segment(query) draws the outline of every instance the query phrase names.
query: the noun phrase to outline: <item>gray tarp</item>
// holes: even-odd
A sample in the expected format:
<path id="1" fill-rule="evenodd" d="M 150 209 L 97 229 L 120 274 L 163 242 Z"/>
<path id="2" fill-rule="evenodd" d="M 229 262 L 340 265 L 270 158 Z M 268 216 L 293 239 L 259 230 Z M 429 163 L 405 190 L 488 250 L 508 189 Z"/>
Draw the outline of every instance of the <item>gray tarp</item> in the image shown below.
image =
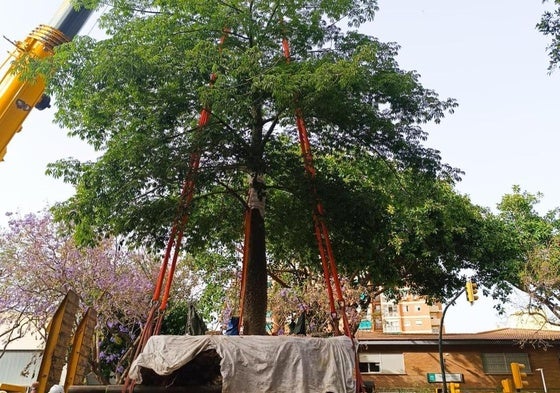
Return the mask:
<path id="1" fill-rule="evenodd" d="M 345 336 L 329 338 L 317 338 L 286 336 L 227 336 L 210 335 L 206 336 L 155 336 L 150 338 L 144 350 L 132 364 L 129 376 L 137 383 L 141 383 L 140 368 L 149 368 L 159 375 L 168 375 L 185 365 L 200 352 L 213 349 L 221 358 L 222 392 L 227 393 L 251 392 L 300 393 L 350 393 L 355 391 L 355 350 L 351 339 Z"/>

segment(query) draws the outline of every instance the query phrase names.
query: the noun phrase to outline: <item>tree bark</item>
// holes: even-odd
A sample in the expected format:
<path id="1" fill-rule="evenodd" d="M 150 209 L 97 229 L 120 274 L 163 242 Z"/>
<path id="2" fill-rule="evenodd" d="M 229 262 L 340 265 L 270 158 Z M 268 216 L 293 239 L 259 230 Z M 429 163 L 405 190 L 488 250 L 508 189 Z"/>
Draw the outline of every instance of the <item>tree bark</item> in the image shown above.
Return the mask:
<path id="1" fill-rule="evenodd" d="M 246 271 L 245 284 L 245 291 L 243 313 L 243 335 L 266 335 L 267 289 L 267 279 L 266 240 L 264 216 L 264 183 L 261 176 L 254 176 L 249 194 L 249 207 L 251 210 L 251 220 L 249 237 L 249 252 Z"/>

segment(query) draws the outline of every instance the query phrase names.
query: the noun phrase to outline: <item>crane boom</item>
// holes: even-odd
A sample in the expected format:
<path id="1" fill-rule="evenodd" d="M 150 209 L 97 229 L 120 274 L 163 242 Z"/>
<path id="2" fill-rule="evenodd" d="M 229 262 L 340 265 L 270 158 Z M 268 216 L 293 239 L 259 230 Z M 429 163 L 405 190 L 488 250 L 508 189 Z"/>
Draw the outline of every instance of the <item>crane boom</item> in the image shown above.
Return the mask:
<path id="1" fill-rule="evenodd" d="M 45 85 L 44 78 L 40 75 L 32 80 L 24 79 L 20 75 L 16 66 L 17 62 L 27 56 L 38 59 L 46 58 L 52 55 L 55 47 L 72 40 L 85 23 L 92 11 L 84 8 L 75 9 L 69 0 L 65 0 L 62 4 L 49 25 L 40 25 L 36 28 L 21 42 L 15 42 L 15 48 L 0 67 L 0 161 L 3 161 L 8 145 L 15 133 L 20 131 L 23 123 L 33 107 L 44 109 L 50 106 L 50 99 L 44 95 Z"/>

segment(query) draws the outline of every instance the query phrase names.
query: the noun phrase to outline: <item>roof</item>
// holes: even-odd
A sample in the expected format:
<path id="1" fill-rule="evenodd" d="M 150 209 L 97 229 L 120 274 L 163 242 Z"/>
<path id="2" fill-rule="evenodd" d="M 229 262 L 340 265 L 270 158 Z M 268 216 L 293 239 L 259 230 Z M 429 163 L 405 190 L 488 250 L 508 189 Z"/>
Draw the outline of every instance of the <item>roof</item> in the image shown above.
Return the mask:
<path id="1" fill-rule="evenodd" d="M 503 328 L 494 330 L 475 333 L 454 333 L 442 335 L 442 341 L 448 344 L 510 344 L 513 342 L 560 341 L 560 331 L 548 330 L 522 329 Z M 418 334 L 408 333 L 396 334 L 376 332 L 358 331 L 355 338 L 362 344 L 391 345 L 434 345 L 438 343 L 439 337 L 438 333 L 428 334 Z"/>

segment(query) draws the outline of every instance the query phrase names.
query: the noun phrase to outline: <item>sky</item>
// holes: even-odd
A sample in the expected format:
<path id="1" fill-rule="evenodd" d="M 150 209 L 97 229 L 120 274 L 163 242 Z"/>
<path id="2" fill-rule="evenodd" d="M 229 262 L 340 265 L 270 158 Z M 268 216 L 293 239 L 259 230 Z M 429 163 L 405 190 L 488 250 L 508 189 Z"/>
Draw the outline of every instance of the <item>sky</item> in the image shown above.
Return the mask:
<path id="1" fill-rule="evenodd" d="M 441 98 L 455 97 L 459 104 L 458 108 L 438 125 L 430 124 L 425 128 L 430 134 L 427 144 L 440 150 L 444 161 L 465 171 L 463 179 L 456 187 L 459 192 L 469 195 L 473 203 L 494 209 L 503 195 L 511 192 L 513 185 L 518 185 L 525 191 L 544 194 L 537 208 L 541 214 L 560 206 L 560 187 L 557 181 L 559 141 L 557 111 L 560 106 L 560 70 L 549 75 L 546 48 L 550 41 L 534 28 L 548 4 L 544 4 L 539 0 L 482 0 L 460 1 L 438 0 L 379 0 L 379 11 L 374 21 L 367 26 L 367 32 L 385 42 L 397 42 L 401 47 L 398 59 L 401 69 L 417 71 L 424 86 L 437 92 Z M 493 301 L 480 295 L 480 300 L 471 305 L 462 297 L 449 309 L 445 319 L 446 332 L 467 332 L 489 330 L 505 326 L 508 318 L 496 314 Z M 512 294 L 510 311 L 518 311 L 525 297 Z"/>
<path id="2" fill-rule="evenodd" d="M 549 75 L 546 47 L 549 40 L 534 28 L 546 6 L 539 0 L 478 0 L 464 1 L 434 0 L 379 0 L 380 9 L 374 22 L 366 30 L 383 41 L 397 42 L 401 47 L 399 61 L 401 68 L 418 72 L 425 87 L 435 90 L 443 98 L 452 97 L 458 101 L 459 107 L 440 124 L 426 127 L 430 134 L 428 144 L 440 150 L 445 161 L 465 171 L 462 182 L 457 187 L 459 191 L 469 195 L 474 203 L 494 209 L 504 194 L 509 193 L 514 184 L 531 193 L 543 192 L 544 196 L 538 210 L 545 211 L 560 206 L 560 188 L 556 180 L 558 136 L 556 112 L 560 102 L 560 71 Z"/>
<path id="3" fill-rule="evenodd" d="M 560 205 L 560 187 L 557 181 L 559 137 L 556 128 L 556 112 L 560 106 L 560 71 L 548 74 L 547 39 L 534 28 L 547 5 L 538 0 L 481 0 L 461 1 L 439 0 L 378 0 L 379 10 L 374 21 L 364 26 L 364 31 L 386 42 L 397 42 L 401 47 L 398 58 L 401 69 L 418 71 L 422 85 L 437 92 L 442 99 L 452 97 L 458 101 L 459 107 L 439 124 L 429 124 L 424 128 L 431 134 L 426 144 L 440 150 L 444 161 L 465 171 L 463 179 L 457 186 L 458 192 L 469 195 L 473 203 L 493 209 L 503 196 L 516 185 L 531 193 L 544 193 L 538 210 L 543 213 Z M 53 203 L 67 199 L 73 192 L 72 188 L 44 174 L 46 163 L 71 156 L 81 159 L 93 159 L 96 155 L 84 142 L 66 137 L 66 132 L 52 123 L 53 109 L 31 112 L 20 133 L 15 136 L 9 146 L 4 162 L 0 163 L 0 226 L 7 223 L 6 212 L 38 212 Z M 27 0 L 22 2 L 2 2 L 0 6 L 0 34 L 12 41 L 23 40 L 31 30 L 40 24 L 48 24 L 59 7 L 57 1 Z M 481 300 L 471 306 L 465 301 L 458 301 L 458 306 L 450 308 L 445 319 L 448 332 L 492 329 L 503 325 L 505 319 L 494 314 L 491 301 Z M 6 58 L 13 45 L 8 41 L 0 38 L 0 55 Z M 94 30 L 96 18 L 91 18 L 80 34 L 91 34 Z M 474 319 L 482 320 L 474 328 L 471 323 Z"/>

